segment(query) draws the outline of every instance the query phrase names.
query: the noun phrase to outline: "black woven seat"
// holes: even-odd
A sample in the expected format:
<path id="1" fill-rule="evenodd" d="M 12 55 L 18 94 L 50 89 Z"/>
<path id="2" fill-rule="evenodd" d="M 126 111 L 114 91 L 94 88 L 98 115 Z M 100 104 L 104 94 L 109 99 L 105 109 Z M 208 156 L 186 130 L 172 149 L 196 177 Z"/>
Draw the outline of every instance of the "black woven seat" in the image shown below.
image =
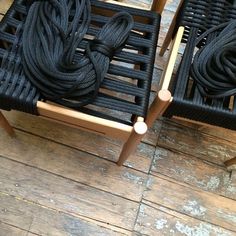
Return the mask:
<path id="1" fill-rule="evenodd" d="M 106 118 L 128 124 L 132 123 L 132 115 L 145 117 L 147 112 L 155 54 L 160 22 L 160 15 L 150 11 L 140 10 L 98 1 L 92 0 L 92 21 L 86 37 L 83 41 L 78 50 L 83 50 L 87 44 L 107 21 L 109 17 L 107 14 L 108 11 L 110 16 L 119 11 L 127 11 L 134 17 L 135 21 L 133 30 L 124 48 L 115 54 L 110 66 L 108 73 L 102 84 L 99 94 L 95 101 L 90 105 L 81 109 L 81 111 L 101 117 Z M 0 52 L 1 64 L 0 87 L 0 109 L 9 110 L 13 109 L 37 115 L 36 102 L 44 99 L 33 85 L 27 79 L 22 68 L 22 44 L 21 39 L 24 22 L 27 12 L 27 0 L 15 0 L 11 7 L 2 20 L 0 26 Z M 102 14 L 105 9 L 106 13 Z M 145 20 L 146 23 L 141 23 Z"/>
<path id="2" fill-rule="evenodd" d="M 236 129 L 236 97 L 227 97 L 216 99 L 212 99 L 201 95 L 196 85 L 196 82 L 190 77 L 190 70 L 193 57 L 196 51 L 197 50 L 210 42 L 217 36 L 217 32 L 212 32 L 197 45 L 197 38 L 204 32 L 209 29 L 222 23 L 230 21 L 232 19 L 236 19 L 236 6 L 233 6 L 229 1 L 223 0 L 208 0 L 204 1 L 190 0 L 185 0 L 178 15 L 178 26 L 184 26 L 185 28 L 184 34 L 182 42 L 186 44 L 181 62 L 176 75 L 172 81 L 170 90 L 173 95 L 173 100 L 164 115 L 169 118 L 176 116 L 185 118 L 206 123 L 231 129 Z"/>

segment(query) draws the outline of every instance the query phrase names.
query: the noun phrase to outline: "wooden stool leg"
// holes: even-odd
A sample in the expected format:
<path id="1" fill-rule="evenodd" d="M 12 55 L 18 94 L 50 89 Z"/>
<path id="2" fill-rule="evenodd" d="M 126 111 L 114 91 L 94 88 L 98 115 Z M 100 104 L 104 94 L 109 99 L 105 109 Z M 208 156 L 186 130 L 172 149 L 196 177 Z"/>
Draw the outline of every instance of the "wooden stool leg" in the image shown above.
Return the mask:
<path id="1" fill-rule="evenodd" d="M 146 123 L 148 127 L 148 128 L 152 126 L 155 120 L 161 115 L 162 115 L 169 105 L 171 101 L 171 93 L 167 90 L 160 90 L 158 93 L 158 94 L 152 103 L 149 109 L 148 114 L 146 119 Z"/>
<path id="2" fill-rule="evenodd" d="M 173 33 L 175 26 L 176 22 L 175 19 L 173 19 L 171 24 L 169 28 L 163 43 L 160 50 L 159 55 L 162 56 L 163 56 L 167 49 L 170 44 L 170 43 L 172 39 Z"/>
<path id="3" fill-rule="evenodd" d="M 183 3 L 183 0 L 181 0 L 179 4 L 173 19 L 169 28 L 166 36 L 162 45 L 159 55 L 162 56 L 163 56 L 167 49 L 172 39 L 174 30 L 175 29 L 177 17 L 181 7 Z"/>
<path id="4" fill-rule="evenodd" d="M 159 91 L 157 96 L 153 102 L 149 110 L 145 123 L 141 120 L 138 118 L 137 122 L 135 123 L 134 128 L 130 136 L 127 141 L 124 145 L 117 163 L 120 166 L 128 159 L 129 155 L 130 155 L 134 152 L 138 145 L 141 141 L 147 130 L 147 128 L 151 127 L 154 122 L 165 110 L 168 106 L 170 102 L 171 98 L 171 93 L 167 90 L 163 90 Z"/>
<path id="5" fill-rule="evenodd" d="M 1 112 L 0 110 L 0 126 L 2 126 L 10 136 L 14 136 L 15 134 L 14 130 L 7 120 Z"/>
<path id="6" fill-rule="evenodd" d="M 136 149 L 138 145 L 141 141 L 147 130 L 147 126 L 144 121 L 144 119 L 139 117 L 136 122 L 132 131 L 131 134 L 126 142 L 123 146 L 121 153 L 118 160 L 117 165 L 122 166 L 123 164 L 128 158 Z"/>
<path id="7" fill-rule="evenodd" d="M 233 171 L 231 170 L 236 170 L 236 157 L 235 157 L 231 159 L 224 162 L 224 163 L 226 166 L 228 170 Z"/>

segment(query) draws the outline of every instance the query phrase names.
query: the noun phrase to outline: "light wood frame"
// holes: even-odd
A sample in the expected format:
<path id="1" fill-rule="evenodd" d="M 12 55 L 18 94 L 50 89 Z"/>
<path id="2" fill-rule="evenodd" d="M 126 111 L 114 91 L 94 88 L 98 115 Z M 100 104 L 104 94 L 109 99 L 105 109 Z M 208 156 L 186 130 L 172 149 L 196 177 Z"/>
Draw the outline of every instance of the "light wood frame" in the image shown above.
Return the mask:
<path id="1" fill-rule="evenodd" d="M 137 146 L 145 134 L 148 128 L 151 127 L 156 118 L 158 118 L 167 107 L 171 99 L 171 95 L 169 91 L 165 90 L 160 90 L 157 95 L 149 110 L 146 120 L 142 117 L 137 117 L 135 124 L 131 126 L 97 117 L 79 112 L 75 111 L 55 105 L 46 103 L 41 101 L 37 102 L 37 109 L 40 116 L 46 119 L 48 119 L 71 126 L 85 130 L 102 135 L 120 139 L 125 142 L 117 163 L 120 167 L 126 161 L 130 154 L 134 152 Z M 14 136 L 14 131 L 13 129 L 1 112 L 0 113 L 0 125 L 6 130 L 9 135 Z M 165 4 L 167 0 L 154 0 L 150 9 L 157 12 L 161 14 L 164 8 Z M 107 2 L 122 4 L 112 0 L 107 0 Z M 127 3 L 122 5 L 133 7 Z"/>

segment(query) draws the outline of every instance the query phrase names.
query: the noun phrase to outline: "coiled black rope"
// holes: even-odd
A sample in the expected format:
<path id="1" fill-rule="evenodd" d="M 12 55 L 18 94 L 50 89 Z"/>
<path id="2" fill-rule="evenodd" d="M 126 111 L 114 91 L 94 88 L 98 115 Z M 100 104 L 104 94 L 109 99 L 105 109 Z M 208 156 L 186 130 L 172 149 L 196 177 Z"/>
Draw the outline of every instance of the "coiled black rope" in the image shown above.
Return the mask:
<path id="1" fill-rule="evenodd" d="M 209 35 L 215 33 L 220 32 L 212 41 L 201 48 L 196 54 L 193 61 L 191 69 L 191 75 L 196 82 L 199 90 L 202 95 L 211 98 L 220 98 L 229 96 L 236 95 L 236 20 L 233 20 L 227 23 L 224 23 L 207 31 L 199 37 L 196 45 Z"/>
<path id="2" fill-rule="evenodd" d="M 110 61 L 115 51 L 122 47 L 127 39 L 133 26 L 133 20 L 130 14 L 124 12 L 118 13 L 110 19 L 96 36 L 94 40 L 87 44 L 85 52 L 78 51 L 84 37 L 88 30 L 91 19 L 91 6 L 89 0 L 48 0 L 46 1 L 34 1 L 30 7 L 28 13 L 24 27 L 23 36 L 23 65 L 25 73 L 30 80 L 40 91 L 44 98 L 72 108 L 77 108 L 91 103 L 97 95 L 99 88 L 108 69 Z"/>

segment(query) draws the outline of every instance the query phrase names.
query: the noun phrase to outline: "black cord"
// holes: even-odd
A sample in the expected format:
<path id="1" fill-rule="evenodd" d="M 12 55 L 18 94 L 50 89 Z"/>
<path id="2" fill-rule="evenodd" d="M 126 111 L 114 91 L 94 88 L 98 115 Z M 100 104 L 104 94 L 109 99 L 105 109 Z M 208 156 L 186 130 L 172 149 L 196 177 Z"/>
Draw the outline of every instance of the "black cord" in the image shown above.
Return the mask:
<path id="1" fill-rule="evenodd" d="M 198 38 L 196 45 L 197 45 L 205 38 L 211 34 L 218 34 L 210 43 L 208 43 L 200 49 L 199 49 L 194 58 L 191 69 L 191 75 L 196 82 L 199 90 L 202 95 L 207 97 L 214 98 L 220 98 L 229 96 L 236 95 L 236 20 L 232 20 L 232 21 L 222 24 L 207 31 Z"/>
<path id="2" fill-rule="evenodd" d="M 89 0 L 48 0 L 46 1 L 34 1 L 29 9 L 24 27 L 23 36 L 23 65 L 25 73 L 30 80 L 39 90 L 45 99 L 51 100 L 68 107 L 77 108 L 89 104 L 94 100 L 98 93 L 99 88 L 109 67 L 110 61 L 115 51 L 122 47 L 127 39 L 133 26 L 133 20 L 130 14 L 124 12 L 118 13 L 111 18 L 103 27 L 94 40 L 88 43 L 84 53 L 77 50 L 80 46 L 84 37 L 88 30 L 91 19 L 91 5 Z"/>

